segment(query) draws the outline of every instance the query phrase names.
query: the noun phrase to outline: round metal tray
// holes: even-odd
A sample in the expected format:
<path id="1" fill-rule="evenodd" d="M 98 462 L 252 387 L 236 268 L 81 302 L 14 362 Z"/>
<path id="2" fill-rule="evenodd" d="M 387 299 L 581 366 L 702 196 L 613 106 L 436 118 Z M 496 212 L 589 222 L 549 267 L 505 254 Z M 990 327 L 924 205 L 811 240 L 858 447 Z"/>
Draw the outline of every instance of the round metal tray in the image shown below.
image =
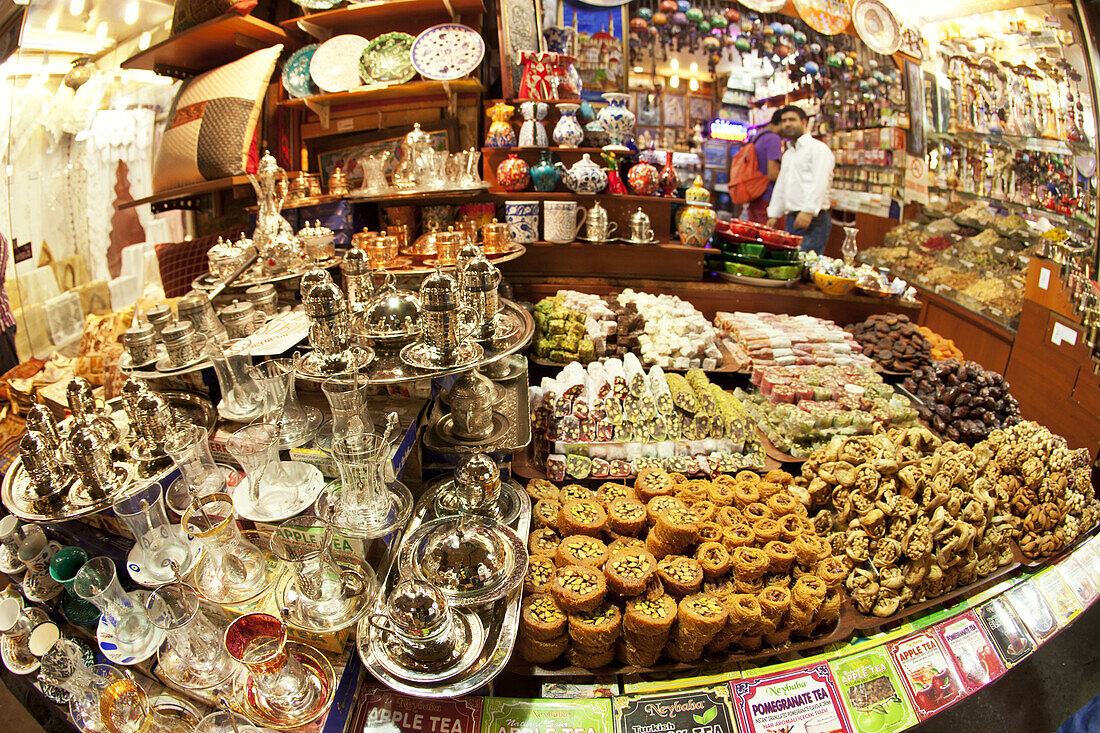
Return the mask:
<path id="1" fill-rule="evenodd" d="M 129 497 L 152 483 L 166 479 L 176 468 L 174 462 L 166 456 L 149 470 L 142 470 L 130 455 L 132 441 L 137 439 L 136 432 L 131 432 L 115 450 L 123 452 L 121 463 L 133 468 L 133 476 L 125 487 L 101 500 L 88 504 L 73 504 L 67 499 L 55 513 L 43 513 L 34 509 L 29 494 L 29 479 L 19 456 L 13 461 L 0 484 L 0 499 L 7 510 L 21 520 L 35 522 L 62 522 L 93 514 L 101 511 L 120 499 Z M 216 408 L 208 400 L 193 394 L 176 391 L 164 391 L 159 393 L 166 399 L 171 407 L 183 413 L 189 420 L 205 428 L 209 434 L 213 431 L 217 420 Z M 117 398 L 106 403 L 112 414 L 123 410 L 121 400 Z M 71 416 L 58 424 L 59 430 L 64 433 L 72 421 Z"/>

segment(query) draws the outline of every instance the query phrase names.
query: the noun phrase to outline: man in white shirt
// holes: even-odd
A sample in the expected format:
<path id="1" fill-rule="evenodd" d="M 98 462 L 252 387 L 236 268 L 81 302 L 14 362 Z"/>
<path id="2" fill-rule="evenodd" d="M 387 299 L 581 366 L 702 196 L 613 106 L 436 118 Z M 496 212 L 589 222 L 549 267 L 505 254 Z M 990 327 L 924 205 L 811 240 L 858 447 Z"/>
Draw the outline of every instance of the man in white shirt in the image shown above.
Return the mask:
<path id="1" fill-rule="evenodd" d="M 801 250 L 823 254 L 831 228 L 831 219 L 829 214 L 830 194 L 835 158 L 828 146 L 812 137 L 807 130 L 808 116 L 800 107 L 789 105 L 780 110 L 779 135 L 791 142 L 782 158 L 779 176 L 776 181 L 768 208 L 768 226 L 774 226 L 781 217 L 786 217 L 786 231 L 803 237 Z"/>

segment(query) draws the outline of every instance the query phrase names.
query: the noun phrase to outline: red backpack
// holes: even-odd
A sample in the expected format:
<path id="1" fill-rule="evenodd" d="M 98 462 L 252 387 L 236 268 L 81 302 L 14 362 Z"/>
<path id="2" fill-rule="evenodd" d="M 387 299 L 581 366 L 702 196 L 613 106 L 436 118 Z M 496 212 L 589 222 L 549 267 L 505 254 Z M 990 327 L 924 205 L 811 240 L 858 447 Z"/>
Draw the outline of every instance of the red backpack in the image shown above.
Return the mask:
<path id="1" fill-rule="evenodd" d="M 770 181 L 767 175 L 760 172 L 754 140 L 742 146 L 732 159 L 730 168 L 728 188 L 731 202 L 735 204 L 746 204 L 757 199 L 764 194 Z"/>

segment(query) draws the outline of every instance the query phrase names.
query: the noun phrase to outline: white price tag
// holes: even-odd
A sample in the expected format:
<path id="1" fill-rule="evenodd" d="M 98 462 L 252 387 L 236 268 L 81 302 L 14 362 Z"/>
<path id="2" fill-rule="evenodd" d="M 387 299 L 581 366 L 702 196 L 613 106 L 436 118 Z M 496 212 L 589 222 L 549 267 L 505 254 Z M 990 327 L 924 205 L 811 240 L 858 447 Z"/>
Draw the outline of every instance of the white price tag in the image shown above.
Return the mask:
<path id="1" fill-rule="evenodd" d="M 1051 271 L 1047 268 L 1041 268 L 1038 282 L 1040 289 L 1047 290 L 1049 287 Z"/>
<path id="2" fill-rule="evenodd" d="M 1078 334 L 1076 330 L 1057 321 L 1052 328 L 1051 341 L 1056 345 L 1060 345 L 1063 343 L 1068 343 L 1076 346 Z"/>
<path id="3" fill-rule="evenodd" d="M 337 130 L 341 132 L 352 130 L 354 126 L 354 119 L 343 119 L 337 121 Z"/>

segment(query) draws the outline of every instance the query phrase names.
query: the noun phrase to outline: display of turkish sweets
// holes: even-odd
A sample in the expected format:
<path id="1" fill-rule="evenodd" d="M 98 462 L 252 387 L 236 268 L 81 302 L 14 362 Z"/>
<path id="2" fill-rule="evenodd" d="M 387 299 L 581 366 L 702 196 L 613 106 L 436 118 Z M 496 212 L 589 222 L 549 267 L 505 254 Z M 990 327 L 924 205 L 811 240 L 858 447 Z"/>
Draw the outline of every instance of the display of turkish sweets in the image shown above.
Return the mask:
<path id="1" fill-rule="evenodd" d="M 943 442 L 925 427 L 883 430 L 871 436 L 838 437 L 808 458 L 791 492 L 811 509 L 812 520 L 818 530 L 828 532 L 832 551 L 845 559 L 847 591 L 861 613 L 887 618 L 906 606 L 938 597 L 958 587 L 968 585 L 1013 560 L 1011 542 L 1014 532 L 1011 516 L 998 498 L 999 491 L 990 464 L 993 458 L 990 452 L 951 442 Z"/>
<path id="2" fill-rule="evenodd" d="M 911 425 L 916 421 L 917 412 L 908 399 L 883 382 L 880 376 L 867 367 L 847 365 L 816 367 L 768 367 L 754 372 L 752 382 L 759 390 L 748 394 L 738 388 L 735 393 L 761 429 L 777 449 L 797 458 L 804 458 L 836 435 L 856 435 L 868 433 L 878 424 L 886 427 Z"/>
<path id="3" fill-rule="evenodd" d="M 573 361 L 586 363 L 606 355 L 608 340 L 608 324 L 615 324 L 616 315 L 607 302 L 598 296 L 569 291 L 560 291 L 553 297 L 544 298 L 536 305 L 533 315 L 535 322 L 534 353 L 541 359 L 564 364 Z"/>
<path id="4" fill-rule="evenodd" d="M 985 369 L 975 362 L 950 359 L 917 370 L 902 383 L 903 388 L 916 396 L 921 403 L 918 408 L 919 416 L 944 438 L 973 444 L 983 439 L 993 430 L 1013 425 L 1020 421 L 1018 401 L 1009 393 L 1009 385 L 999 373 Z"/>
<path id="5" fill-rule="evenodd" d="M 715 326 L 731 334 L 747 350 L 752 362 L 754 371 L 761 367 L 794 365 L 863 364 L 870 365 L 871 361 L 862 355 L 862 348 L 851 334 L 847 333 L 834 322 L 806 315 L 794 316 L 770 313 L 720 312 L 715 316 Z"/>
<path id="6" fill-rule="evenodd" d="M 861 323 L 849 325 L 846 330 L 854 335 L 863 348 L 863 354 L 875 360 L 878 365 L 888 371 L 899 372 L 912 372 L 915 368 L 932 363 L 931 345 L 906 314 L 874 314 Z"/>
<path id="7" fill-rule="evenodd" d="M 722 354 L 718 345 L 721 339 L 719 332 L 692 304 L 672 295 L 655 295 L 626 289 L 615 298 L 621 306 L 635 306 L 644 320 L 642 331 L 639 335 L 641 360 L 646 366 L 657 365 L 665 369 L 683 370 L 697 368 L 712 370 L 722 365 Z"/>
<path id="8" fill-rule="evenodd" d="M 517 646 L 518 655 L 530 663 L 548 664 L 561 658 L 569 665 L 593 670 L 616 662 L 632 667 L 651 667 L 661 660 L 689 663 L 732 652 L 754 652 L 830 631 L 839 617 L 847 566 L 809 519 L 806 507 L 791 493 L 792 475 L 776 470 L 762 476 L 752 471 L 699 480 L 653 468 L 642 471 L 631 485 L 608 482 L 596 492 L 572 484 L 559 488 L 548 481 L 531 481 L 527 491 L 537 503 L 555 501 L 561 507 L 558 515 L 534 516 L 532 550 Z M 578 531 L 568 512 L 582 505 L 594 519 Z M 588 496 L 564 501 L 566 494 Z"/>
<path id="9" fill-rule="evenodd" d="M 763 453 L 755 437 L 754 423 L 740 401 L 711 382 L 701 370 L 689 370 L 686 375 L 666 373 L 656 365 L 646 370 L 632 353 L 621 359 L 614 358 L 584 366 L 574 361 L 554 378 L 543 379 L 540 385 L 529 390 L 534 460 L 553 479 L 627 477 L 653 466 L 688 474 L 703 473 L 710 475 L 763 465 Z"/>

